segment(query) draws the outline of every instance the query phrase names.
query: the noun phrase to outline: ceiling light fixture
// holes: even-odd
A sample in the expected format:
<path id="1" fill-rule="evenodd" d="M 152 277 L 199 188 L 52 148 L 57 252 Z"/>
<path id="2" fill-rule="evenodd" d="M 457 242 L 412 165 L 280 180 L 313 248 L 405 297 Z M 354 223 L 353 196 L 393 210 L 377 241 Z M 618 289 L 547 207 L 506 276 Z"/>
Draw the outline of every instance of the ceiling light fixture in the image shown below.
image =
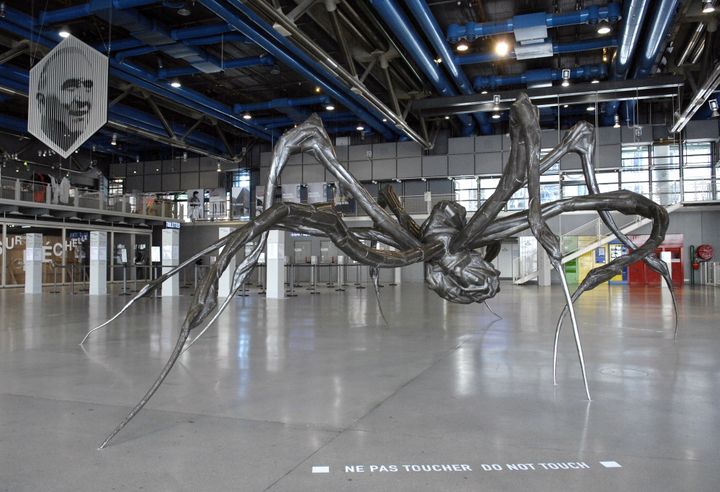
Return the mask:
<path id="1" fill-rule="evenodd" d="M 718 110 L 718 103 L 717 99 L 710 99 L 708 103 L 711 110 L 711 116 L 712 118 L 716 118 L 720 117 L 720 113 Z"/>
<path id="2" fill-rule="evenodd" d="M 489 93 L 488 92 L 487 90 L 482 90 L 481 93 L 481 95 L 485 95 Z"/>
<path id="3" fill-rule="evenodd" d="M 325 110 L 328 111 L 334 111 L 335 109 L 335 107 L 331 104 L 329 104 L 325 106 Z"/>
<path id="4" fill-rule="evenodd" d="M 436 64 L 440 64 L 442 63 L 442 59 L 443 58 L 439 57 L 434 60 L 434 61 Z"/>
<path id="5" fill-rule="evenodd" d="M 715 4 L 714 0 L 703 0 L 702 13 L 711 13 L 715 11 Z"/>
<path id="6" fill-rule="evenodd" d="M 456 51 L 462 53 L 468 51 L 469 47 L 469 44 L 464 38 L 459 41 L 455 47 Z"/>
<path id="7" fill-rule="evenodd" d="M 498 111 L 500 109 L 499 106 L 501 100 L 501 96 L 499 94 L 495 94 L 494 96 L 493 94 L 493 105 L 494 103 L 493 109 L 494 111 Z"/>
<path id="8" fill-rule="evenodd" d="M 112 146 L 116 146 L 117 144 L 117 134 L 113 132 L 111 140 L 111 144 Z"/>
<path id="9" fill-rule="evenodd" d="M 605 35 L 610 33 L 612 29 L 611 28 L 610 24 L 606 21 L 602 21 L 598 23 L 597 28 L 597 33 L 601 35 Z"/>
<path id="10" fill-rule="evenodd" d="M 170 84 L 172 88 L 179 88 L 182 86 L 181 82 L 177 79 L 173 79 Z"/>
<path id="11" fill-rule="evenodd" d="M 595 107 L 594 105 L 591 105 L 587 106 L 586 110 L 589 112 L 591 112 L 595 111 Z"/>
<path id="12" fill-rule="evenodd" d="M 565 104 L 564 103 L 563 108 L 568 108 L 569 106 L 569 104 Z"/>
<path id="13" fill-rule="evenodd" d="M 503 40 L 499 40 L 495 45 L 494 50 L 496 54 L 500 57 L 504 57 L 507 56 L 510 50 L 510 46 L 507 41 Z"/>
<path id="14" fill-rule="evenodd" d="M 600 82 L 599 79 L 592 79 L 591 82 L 591 84 L 598 84 Z"/>
<path id="15" fill-rule="evenodd" d="M 492 119 L 493 119 L 497 120 L 501 118 L 501 116 L 499 112 L 494 112 L 492 115 Z"/>
<path id="16" fill-rule="evenodd" d="M 445 116 L 444 117 L 445 120 L 449 120 L 450 118 L 451 117 L 447 115 Z"/>
<path id="17" fill-rule="evenodd" d="M 620 122 L 620 117 L 617 113 L 614 117 L 614 123 L 613 128 L 617 128 L 616 129 L 621 127 Z"/>
<path id="18" fill-rule="evenodd" d="M 358 124 L 356 128 L 357 131 L 361 132 L 365 130 L 365 128 L 362 124 Z"/>
<path id="19" fill-rule="evenodd" d="M 315 86 L 314 91 L 316 93 L 320 93 L 321 91 L 321 87 L 317 86 Z"/>
<path id="20" fill-rule="evenodd" d="M 384 122 L 384 123 L 388 121 L 388 119 L 386 118 L 382 118 L 382 122 Z"/>
<path id="21" fill-rule="evenodd" d="M 569 80 L 571 75 L 571 70 L 569 69 L 562 69 L 561 73 L 562 81 L 561 85 L 564 87 L 568 87 L 570 84 Z"/>
<path id="22" fill-rule="evenodd" d="M 62 26 L 60 30 L 58 31 L 58 35 L 62 38 L 68 38 L 71 34 L 69 29 L 68 26 Z"/>
<path id="23" fill-rule="evenodd" d="M 248 120 L 252 119 L 252 115 L 248 112 L 245 112 L 242 117 L 244 120 Z"/>
<path id="24" fill-rule="evenodd" d="M 187 2 L 184 5 L 177 10 L 177 14 L 185 17 L 190 16 L 192 12 L 191 11 L 188 7 L 188 6 Z"/>

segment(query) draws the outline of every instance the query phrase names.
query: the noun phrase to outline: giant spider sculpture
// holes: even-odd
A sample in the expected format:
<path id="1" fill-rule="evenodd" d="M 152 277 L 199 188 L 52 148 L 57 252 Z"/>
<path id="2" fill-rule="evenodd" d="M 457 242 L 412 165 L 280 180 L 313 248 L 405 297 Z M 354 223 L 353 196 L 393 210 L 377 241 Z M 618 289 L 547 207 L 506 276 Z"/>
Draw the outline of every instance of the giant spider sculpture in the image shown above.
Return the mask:
<path id="1" fill-rule="evenodd" d="M 499 273 L 490 262 L 498 255 L 501 241 L 529 228 L 547 253 L 554 268 L 559 272 L 566 303 L 555 330 L 553 379 L 557 360 L 557 342 L 564 316 L 569 312 L 586 395 L 590 399 L 584 360 L 573 304 L 582 293 L 604 282 L 635 261 L 642 260 L 663 277 L 672 291 L 671 279 L 666 265 L 653 253 L 663 240 L 668 224 L 668 215 L 665 209 L 644 196 L 628 191 L 600 193 L 593 169 L 594 128 L 582 121 L 568 131 L 561 143 L 541 160 L 538 112 L 526 95 L 521 94 L 510 110 L 511 152 L 498 187 L 468 221 L 464 207 L 454 202 L 444 201 L 437 204 L 421 226 L 403 209 L 391 186 L 382 189 L 379 202 L 339 163 L 329 137 L 316 114 L 283 135 L 276 144 L 265 195 L 266 210 L 252 221 L 211 245 L 144 287 L 121 311 L 105 323 L 91 330 L 86 336 L 116 319 L 138 299 L 149 294 L 166 280 L 203 255 L 222 248 L 217 260 L 197 288 L 171 355 L 147 393 L 101 444 L 102 449 L 141 410 L 160 386 L 183 351 L 189 348 L 188 337 L 215 311 L 205 330 L 219 316 L 254 268 L 265 246 L 268 230 L 278 229 L 329 237 L 348 257 L 373 268 L 394 268 L 424 261 L 428 287 L 448 301 L 465 304 L 484 301 L 499 293 Z M 565 211 L 597 211 L 606 225 L 631 252 L 591 271 L 571 296 L 561 268 L 561 249 L 559 239 L 548 227 L 546 220 Z M 310 152 L 355 199 L 373 222 L 372 228 L 348 228 L 331 204 L 273 203 L 275 186 L 289 156 L 300 152 Z M 580 155 L 589 195 L 540 204 L 540 175 L 570 151 Z M 610 211 L 643 216 L 653 220 L 652 232 L 644 245 L 636 246 L 617 228 Z M 234 292 L 218 307 L 217 282 L 233 258 L 247 242 L 257 239 L 257 244 L 236 269 L 233 278 Z M 526 184 L 529 192 L 529 210 L 500 218 L 496 218 L 510 197 Z M 377 242 L 393 247 L 395 251 L 376 249 Z"/>

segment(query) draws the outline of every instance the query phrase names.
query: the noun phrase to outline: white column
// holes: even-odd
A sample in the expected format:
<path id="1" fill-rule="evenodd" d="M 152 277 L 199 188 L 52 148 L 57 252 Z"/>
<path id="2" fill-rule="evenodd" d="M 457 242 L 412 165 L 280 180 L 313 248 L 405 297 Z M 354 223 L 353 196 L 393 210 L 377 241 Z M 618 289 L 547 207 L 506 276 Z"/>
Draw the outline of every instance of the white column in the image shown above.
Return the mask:
<path id="1" fill-rule="evenodd" d="M 171 269 L 179 264 L 179 229 L 162 229 L 162 270 L 163 274 L 168 273 Z M 166 297 L 179 296 L 179 276 L 175 275 L 162 283 L 161 296 Z"/>
<path id="2" fill-rule="evenodd" d="M 538 286 L 551 286 L 551 276 L 552 266 L 549 258 L 547 254 L 538 242 L 537 253 L 538 283 Z"/>
<path id="3" fill-rule="evenodd" d="M 42 263 L 43 257 L 42 238 L 42 234 L 38 233 L 29 233 L 25 235 L 25 256 L 24 260 L 25 280 L 25 294 L 42 294 Z"/>
<path id="4" fill-rule="evenodd" d="M 266 274 L 267 278 L 266 287 L 266 298 L 272 298 L 279 299 L 285 297 L 284 282 L 285 235 L 284 231 L 271 230 L 268 235 L 266 254 Z"/>
<path id="5" fill-rule="evenodd" d="M 342 286 L 345 282 L 345 257 L 340 254 L 337 258 L 338 271 L 337 280 L 337 284 L 338 288 L 342 288 Z"/>
<path id="6" fill-rule="evenodd" d="M 103 231 L 90 231 L 90 280 L 89 295 L 97 296 L 102 295 L 107 295 L 107 232 Z"/>
<path id="7" fill-rule="evenodd" d="M 234 272 L 236 267 L 236 260 L 234 256 L 228 264 L 227 268 L 221 276 L 219 280 L 218 291 L 218 297 L 225 298 L 231 295 L 233 288 L 232 284 Z M 219 227 L 219 240 L 231 233 L 235 229 L 230 227 Z M 224 247 L 220 249 L 220 254 L 225 249 Z"/>

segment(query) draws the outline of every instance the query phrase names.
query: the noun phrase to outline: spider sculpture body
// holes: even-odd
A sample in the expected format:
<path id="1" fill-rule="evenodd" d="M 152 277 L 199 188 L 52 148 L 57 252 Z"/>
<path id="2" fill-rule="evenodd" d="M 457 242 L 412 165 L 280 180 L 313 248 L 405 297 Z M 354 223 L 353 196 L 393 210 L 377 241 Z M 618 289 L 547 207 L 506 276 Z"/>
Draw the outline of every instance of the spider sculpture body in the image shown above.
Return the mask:
<path id="1" fill-rule="evenodd" d="M 235 270 L 233 285 L 236 293 L 252 271 L 265 247 L 267 232 L 273 228 L 329 237 L 348 257 L 373 268 L 394 268 L 424 261 L 427 286 L 447 301 L 465 304 L 484 301 L 499 293 L 499 273 L 490 262 L 498 255 L 501 241 L 529 228 L 547 253 L 554 268 L 559 272 L 567 302 L 555 331 L 555 365 L 558 337 L 565 313 L 570 314 L 586 395 L 590 399 L 581 344 L 572 303 L 585 291 L 593 288 L 617 274 L 630 263 L 641 260 L 662 275 L 672 291 L 669 272 L 654 252 L 664 238 L 668 223 L 667 210 L 645 197 L 628 191 L 600 193 L 593 169 L 594 128 L 583 121 L 568 131 L 562 142 L 540 160 L 540 130 L 537 110 L 523 93 L 512 106 L 510 120 L 511 152 L 497 189 L 468 220 L 462 205 L 448 201 L 439 202 L 422 225 L 416 223 L 403 209 L 391 186 L 381 190 L 379 202 L 338 162 L 330 140 L 316 115 L 284 134 L 276 144 L 266 190 L 265 202 L 268 207 L 262 214 L 146 286 L 113 318 L 90 331 L 86 336 L 114 320 L 136 301 L 159 287 L 164 281 L 201 256 L 222 248 L 217 260 L 197 288 L 171 356 L 146 394 L 99 447 L 104 448 L 148 401 L 162 383 L 182 352 L 189 347 L 188 336 L 213 315 L 193 342 L 210 326 L 230 302 L 232 294 L 218 307 L 216 286 L 218 280 L 238 251 L 249 241 L 257 240 L 256 246 Z M 548 218 L 573 210 L 597 211 L 608 227 L 631 252 L 591 271 L 571 296 L 562 274 L 560 242 L 545 223 Z M 371 228 L 349 228 L 331 204 L 272 203 L 280 174 L 289 156 L 299 152 L 310 152 L 355 199 L 373 222 Z M 589 195 L 540 204 L 539 176 L 568 152 L 580 154 Z M 618 230 L 610 214 L 611 210 L 652 218 L 653 228 L 648 240 L 638 247 Z M 502 218 L 498 215 L 512 195 L 526 184 L 529 192 L 529 210 Z M 378 243 L 393 247 L 394 251 L 372 247 Z"/>

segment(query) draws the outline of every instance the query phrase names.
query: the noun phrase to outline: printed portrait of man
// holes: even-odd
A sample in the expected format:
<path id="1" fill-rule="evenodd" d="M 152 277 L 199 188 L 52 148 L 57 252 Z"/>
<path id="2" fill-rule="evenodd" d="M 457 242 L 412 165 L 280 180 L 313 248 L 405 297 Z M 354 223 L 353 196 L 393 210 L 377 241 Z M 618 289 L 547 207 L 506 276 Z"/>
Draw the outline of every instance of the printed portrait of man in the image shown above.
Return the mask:
<path id="1" fill-rule="evenodd" d="M 106 122 L 107 87 L 107 64 L 103 75 L 102 67 L 96 66 L 99 61 L 102 66 L 104 57 L 88 46 L 73 38 L 74 43 L 66 44 L 69 39 L 60 44 L 36 65 L 31 72 L 31 89 L 35 89 L 30 99 L 29 129 L 32 133 L 65 158 Z"/>

